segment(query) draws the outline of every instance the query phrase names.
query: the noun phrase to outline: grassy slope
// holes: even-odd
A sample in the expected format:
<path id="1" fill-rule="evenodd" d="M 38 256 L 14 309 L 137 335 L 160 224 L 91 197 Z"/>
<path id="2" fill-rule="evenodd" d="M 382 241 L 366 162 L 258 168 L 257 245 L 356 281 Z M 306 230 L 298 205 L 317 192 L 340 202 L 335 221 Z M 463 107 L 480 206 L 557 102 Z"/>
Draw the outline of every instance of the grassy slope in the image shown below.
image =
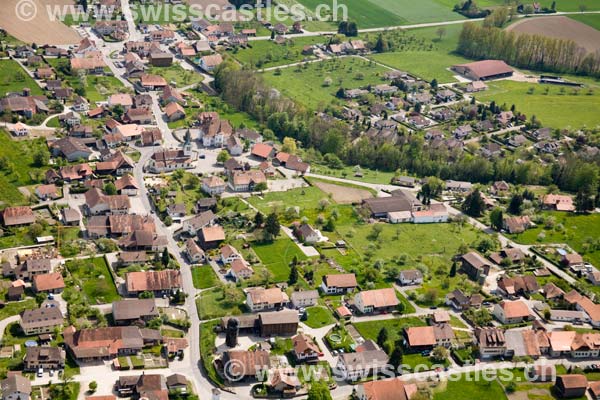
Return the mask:
<path id="1" fill-rule="evenodd" d="M 283 95 L 287 96 L 309 107 L 316 107 L 320 104 L 324 104 L 335 100 L 335 95 L 340 86 L 348 89 L 383 83 L 382 77 L 386 70 L 385 68 L 374 64 L 370 65 L 366 61 L 356 58 L 343 58 L 330 60 L 311 64 L 299 71 L 295 67 L 282 69 L 280 76 L 273 71 L 265 72 L 264 77 L 267 83 L 281 91 Z M 331 86 L 324 86 L 324 81 L 329 77 L 332 81 Z M 364 79 L 360 80 L 355 76 L 359 73 L 363 73 Z"/>
<path id="2" fill-rule="evenodd" d="M 588 95 L 588 89 L 582 89 L 578 95 L 573 95 L 573 89 L 566 89 L 563 95 L 560 87 L 549 87 L 548 95 L 544 94 L 545 88 L 534 84 L 508 81 L 488 82 L 489 90 L 477 96 L 479 101 L 489 101 L 494 100 L 500 104 L 506 103 L 508 105 L 515 104 L 518 109 L 529 117 L 534 114 L 541 121 L 544 126 L 550 126 L 556 128 L 580 128 L 585 125 L 589 127 L 600 125 L 600 115 L 597 111 L 600 106 L 600 91 L 596 88 L 592 95 Z M 535 88 L 534 94 L 526 94 L 531 87 Z"/>

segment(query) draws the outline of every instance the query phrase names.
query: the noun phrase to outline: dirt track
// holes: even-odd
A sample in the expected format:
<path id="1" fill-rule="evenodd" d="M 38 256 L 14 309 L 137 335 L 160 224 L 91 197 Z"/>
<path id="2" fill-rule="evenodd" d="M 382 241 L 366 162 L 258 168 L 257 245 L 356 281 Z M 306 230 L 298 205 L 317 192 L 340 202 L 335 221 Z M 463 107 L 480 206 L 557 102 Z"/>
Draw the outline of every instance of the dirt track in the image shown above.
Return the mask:
<path id="1" fill-rule="evenodd" d="M 72 0 L 31 0 L 35 5 L 37 9 L 37 15 L 30 21 L 24 22 L 17 17 L 16 8 L 20 0 L 2 0 L 2 5 L 0 8 L 0 27 L 4 28 L 11 35 L 27 43 L 35 43 L 39 45 L 48 44 L 57 45 L 76 44 L 81 40 L 80 36 L 72 29 L 59 21 L 51 21 L 46 9 L 47 5 L 55 5 L 72 4 Z M 27 8 L 28 12 L 32 8 Z"/>
<path id="2" fill-rule="evenodd" d="M 600 49 L 600 31 L 589 26 L 564 16 L 554 16 L 550 17 L 539 17 L 523 19 L 509 26 L 507 30 L 519 33 L 537 34 L 555 38 L 566 39 L 572 40 L 589 52 L 593 52 Z"/>
<path id="3" fill-rule="evenodd" d="M 371 192 L 367 190 L 328 183 L 320 181 L 314 181 L 313 184 L 320 189 L 326 193 L 331 195 L 333 200 L 337 203 L 341 204 L 345 204 L 360 203 L 362 200 L 373 197 Z"/>

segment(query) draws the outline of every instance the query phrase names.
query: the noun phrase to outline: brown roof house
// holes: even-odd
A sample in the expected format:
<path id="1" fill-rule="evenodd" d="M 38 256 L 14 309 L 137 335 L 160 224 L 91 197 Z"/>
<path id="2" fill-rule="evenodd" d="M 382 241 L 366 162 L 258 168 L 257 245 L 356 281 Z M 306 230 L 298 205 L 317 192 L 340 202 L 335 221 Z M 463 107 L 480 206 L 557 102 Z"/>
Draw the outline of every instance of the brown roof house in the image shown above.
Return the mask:
<path id="1" fill-rule="evenodd" d="M 385 288 L 381 289 L 377 289 L 358 292 L 354 297 L 354 304 L 359 311 L 364 314 L 382 312 L 388 312 L 393 311 L 399 302 L 394 288 Z"/>
<path id="2" fill-rule="evenodd" d="M 388 367 L 389 359 L 386 353 L 380 349 L 375 349 L 352 353 L 344 353 L 339 356 L 336 364 L 336 368 L 339 372 L 341 377 L 348 381 L 355 381 L 372 375 L 376 376 L 379 372 Z"/>
<path id="3" fill-rule="evenodd" d="M 53 370 L 62 370 L 65 366 L 65 350 L 59 347 L 39 346 L 35 347 L 27 347 L 25 356 L 23 360 L 24 364 L 24 370 L 33 372 L 42 369 L 46 371 Z"/>
<path id="4" fill-rule="evenodd" d="M 53 273 L 43 274 L 37 275 L 33 277 L 33 288 L 35 292 L 60 293 L 65 288 L 65 284 L 61 272 L 51 272 Z"/>
<path id="5" fill-rule="evenodd" d="M 518 276 L 512 277 L 502 276 L 498 281 L 498 290 L 503 294 L 507 296 L 517 296 L 530 295 L 536 293 L 540 290 L 539 284 L 537 282 L 536 278 L 532 275 L 526 275 L 522 276 Z"/>
<path id="6" fill-rule="evenodd" d="M 359 286 L 356 280 L 356 276 L 352 273 L 342 274 L 325 275 L 322 279 L 322 283 L 320 287 L 322 291 L 326 294 L 337 294 L 348 293 L 353 291 Z"/>
<path id="7" fill-rule="evenodd" d="M 303 333 L 300 333 L 292 338 L 293 352 L 296 359 L 301 362 L 317 360 L 321 351 L 313 338 Z"/>
<path id="8" fill-rule="evenodd" d="M 503 61 L 498 60 L 483 60 L 466 64 L 454 65 L 451 69 L 460 74 L 474 81 L 483 80 L 483 81 L 508 77 L 512 76 L 514 71 Z"/>
<path id="9" fill-rule="evenodd" d="M 207 226 L 200 229 L 198 236 L 199 237 L 200 245 L 204 250 L 212 249 L 218 247 L 219 244 L 225 240 L 225 234 L 223 228 L 218 225 L 213 226 Z"/>
<path id="10" fill-rule="evenodd" d="M 29 400 L 32 390 L 31 385 L 31 381 L 26 377 L 20 374 L 14 373 L 16 374 L 11 374 L 5 379 L 0 382 L 0 386 L 2 393 L 2 400 Z"/>
<path id="11" fill-rule="evenodd" d="M 36 335 L 46 333 L 53 333 L 56 328 L 62 327 L 64 320 L 62 313 L 58 307 L 44 307 L 31 310 L 25 310 L 20 315 L 20 324 L 21 328 L 26 335 Z"/>
<path id="12" fill-rule="evenodd" d="M 506 324 L 512 324 L 519 323 L 530 320 L 534 318 L 531 313 L 525 302 L 518 300 L 513 301 L 504 301 L 494 306 L 493 314 L 501 323 Z"/>
<path id="13" fill-rule="evenodd" d="M 31 224 L 35 222 L 35 216 L 31 208 L 27 206 L 18 206 L 16 207 L 8 207 L 3 210 L 2 214 L 3 222 L 6 227 L 19 226 L 27 225 Z"/>
<path id="14" fill-rule="evenodd" d="M 130 295 L 135 296 L 142 292 L 148 291 L 160 296 L 164 294 L 170 294 L 182 288 L 181 273 L 177 270 L 163 270 L 161 271 L 147 271 L 131 272 L 127 273 L 125 278 L 126 282 L 127 293 Z"/>
<path id="15" fill-rule="evenodd" d="M 222 368 L 224 368 L 223 373 L 225 377 L 233 381 L 238 381 L 242 379 L 256 379 L 266 373 L 271 368 L 269 352 L 264 350 L 257 350 L 253 351 L 243 350 L 231 350 L 223 353 L 221 361 Z"/>
<path id="16" fill-rule="evenodd" d="M 297 333 L 299 321 L 299 316 L 297 311 L 289 309 L 283 309 L 278 311 L 262 312 L 258 314 L 257 323 L 260 335 L 264 337 L 279 336 L 291 336 Z"/>
<path id="17" fill-rule="evenodd" d="M 461 256 L 462 266 L 462 271 L 466 273 L 472 280 L 477 281 L 483 281 L 489 273 L 491 266 L 481 255 L 475 252 L 470 252 Z"/>
<path id="18" fill-rule="evenodd" d="M 417 385 L 413 383 L 409 384 L 402 381 L 400 377 L 395 377 L 397 378 L 369 381 L 357 386 L 356 393 L 358 400 L 410 400 L 418 391 Z"/>
<path id="19" fill-rule="evenodd" d="M 129 325 L 137 321 L 141 321 L 146 322 L 159 316 L 159 311 L 154 298 L 149 299 L 128 299 L 112 302 L 112 311 L 113 319 L 116 325 Z"/>
<path id="20" fill-rule="evenodd" d="M 501 328 L 493 327 L 485 327 L 475 329 L 475 337 L 478 344 L 479 351 L 481 358 L 486 359 L 494 357 L 502 356 L 506 353 L 507 349 L 506 339 L 503 331 Z"/>
<path id="21" fill-rule="evenodd" d="M 251 311 L 253 312 L 265 310 L 279 309 L 285 307 L 289 302 L 289 298 L 287 294 L 277 287 L 267 289 L 260 287 L 253 287 L 246 289 L 246 304 Z"/>
<path id="22" fill-rule="evenodd" d="M 574 374 L 570 375 L 561 375 L 556 377 L 556 381 L 554 387 L 557 393 L 560 398 L 577 398 L 585 396 L 588 384 L 586 376 L 581 374 Z"/>

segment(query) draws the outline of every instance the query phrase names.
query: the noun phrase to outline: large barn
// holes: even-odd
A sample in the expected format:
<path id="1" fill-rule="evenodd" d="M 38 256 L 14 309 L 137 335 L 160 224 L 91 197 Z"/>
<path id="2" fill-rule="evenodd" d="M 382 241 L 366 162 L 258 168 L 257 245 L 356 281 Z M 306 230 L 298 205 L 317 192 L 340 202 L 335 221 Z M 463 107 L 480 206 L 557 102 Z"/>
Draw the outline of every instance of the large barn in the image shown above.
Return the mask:
<path id="1" fill-rule="evenodd" d="M 451 68 L 457 73 L 475 81 L 482 80 L 484 81 L 509 77 L 513 75 L 513 69 L 503 61 L 499 60 L 484 60 L 466 64 L 455 65 Z"/>

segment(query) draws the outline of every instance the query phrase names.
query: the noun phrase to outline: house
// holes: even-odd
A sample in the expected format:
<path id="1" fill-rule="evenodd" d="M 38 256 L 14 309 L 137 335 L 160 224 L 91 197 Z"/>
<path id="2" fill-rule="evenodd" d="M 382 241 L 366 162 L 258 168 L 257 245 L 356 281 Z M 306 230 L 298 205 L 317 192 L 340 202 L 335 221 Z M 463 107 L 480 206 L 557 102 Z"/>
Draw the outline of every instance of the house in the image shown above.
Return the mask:
<path id="1" fill-rule="evenodd" d="M 5 227 L 13 227 L 20 226 L 29 225 L 35 222 L 35 216 L 32 209 L 27 206 L 17 206 L 15 207 L 7 207 L 2 211 L 2 215 L 3 223 Z"/>
<path id="2" fill-rule="evenodd" d="M 61 272 L 52 272 L 54 273 L 41 274 L 33 276 L 33 283 L 32 287 L 36 293 L 44 292 L 49 293 L 60 293 L 65 288 L 65 284 Z"/>
<path id="3" fill-rule="evenodd" d="M 489 192 L 495 195 L 503 195 L 507 193 L 510 189 L 510 187 L 508 183 L 504 181 L 495 181 L 492 185 Z"/>
<path id="4" fill-rule="evenodd" d="M 246 290 L 246 304 L 251 311 L 254 312 L 266 310 L 280 309 L 286 306 L 289 302 L 289 298 L 286 293 L 276 287 L 267 289 L 260 287 L 251 287 Z"/>
<path id="5" fill-rule="evenodd" d="M 128 111 L 133 105 L 133 99 L 131 95 L 126 93 L 118 93 L 110 96 L 108 100 L 108 106 L 112 108 L 118 106 L 123 107 L 124 111 Z"/>
<path id="6" fill-rule="evenodd" d="M 66 182 L 79 181 L 86 180 L 92 177 L 94 173 L 92 169 L 88 163 L 84 163 L 82 164 L 64 166 L 60 168 L 58 174 L 57 179 L 49 179 L 49 172 L 47 172 L 46 177 L 46 181 L 51 182 L 61 179 Z"/>
<path id="7" fill-rule="evenodd" d="M 396 378 L 369 381 L 361 384 L 356 387 L 356 396 L 358 400 L 410 400 L 418 391 L 417 385 L 414 383 L 409 384 L 402 381 L 400 377 L 394 377 Z"/>
<path id="8" fill-rule="evenodd" d="M 519 323 L 533 319 L 530 310 L 524 302 L 520 300 L 516 300 L 514 301 L 503 301 L 500 303 L 495 305 L 492 313 L 501 323 L 506 324 L 514 324 Z"/>
<path id="9" fill-rule="evenodd" d="M 387 368 L 389 363 L 389 359 L 386 353 L 380 349 L 376 349 L 374 350 L 369 350 L 353 353 L 344 353 L 339 356 L 336 365 L 336 369 L 343 378 L 348 381 L 355 381 L 364 379 L 370 376 L 375 376 L 385 368 Z"/>
<path id="10" fill-rule="evenodd" d="M 88 160 L 93 152 L 86 146 L 84 142 L 79 139 L 72 137 L 67 137 L 65 138 L 59 139 L 54 142 L 50 144 L 52 152 L 55 156 L 62 156 L 70 162 L 76 161 L 80 159 L 84 160 Z"/>
<path id="11" fill-rule="evenodd" d="M 582 256 L 576 253 L 568 253 L 561 256 L 561 264 L 571 269 L 578 269 L 576 268 L 581 267 L 584 265 L 584 261 Z"/>
<path id="12" fill-rule="evenodd" d="M 511 264 L 515 265 L 522 264 L 526 260 L 526 256 L 523 251 L 518 248 L 505 248 L 500 251 L 489 254 L 490 261 L 491 260 L 497 264 L 501 264 L 505 259 L 509 260 Z"/>
<path id="13" fill-rule="evenodd" d="M 168 295 L 182 288 L 181 273 L 177 270 L 162 270 L 160 271 L 146 271 L 130 272 L 126 274 L 125 281 L 127 293 L 131 296 L 135 296 L 142 292 L 152 292 L 156 295 L 161 296 L 166 293 Z"/>
<path id="14" fill-rule="evenodd" d="M 249 191 L 253 191 L 256 186 L 260 184 L 266 184 L 267 180 L 263 172 L 259 170 L 250 170 L 248 171 L 235 171 L 231 174 L 230 179 L 228 183 L 230 189 L 236 192 Z"/>
<path id="15" fill-rule="evenodd" d="M 570 375 L 560 375 L 556 377 L 556 381 L 554 387 L 556 392 L 560 398 L 577 398 L 584 397 L 588 386 L 588 382 L 586 376 L 581 374 L 572 374 Z"/>
<path id="16" fill-rule="evenodd" d="M 195 241 L 192 237 L 186 240 L 186 253 L 189 260 L 193 263 L 202 263 L 205 259 L 205 253 Z"/>
<path id="17" fill-rule="evenodd" d="M 445 205 L 443 204 L 431 204 L 428 209 L 420 210 L 412 212 L 412 222 L 416 224 L 423 223 L 443 223 L 448 221 L 449 215 Z"/>
<path id="18" fill-rule="evenodd" d="M 223 353 L 221 363 L 226 370 L 223 375 L 235 381 L 252 378 L 255 379 L 267 372 L 270 368 L 270 361 L 269 352 L 264 350 L 256 350 L 252 351 L 246 350 L 230 350 Z"/>
<path id="19" fill-rule="evenodd" d="M 84 194 L 85 200 L 85 209 L 88 215 L 113 214 L 128 214 L 130 207 L 130 201 L 128 195 L 105 195 L 99 188 L 91 188 Z"/>
<path id="20" fill-rule="evenodd" d="M 487 90 L 487 85 L 482 81 L 475 81 L 468 83 L 465 88 L 466 93 L 473 93 Z"/>
<path id="21" fill-rule="evenodd" d="M 159 310 L 156 304 L 156 300 L 152 298 L 153 299 L 129 299 L 112 302 L 112 314 L 115 325 L 130 325 L 140 321 L 147 322 L 160 316 Z"/>
<path id="22" fill-rule="evenodd" d="M 478 294 L 474 294 L 470 296 L 466 295 L 460 290 L 456 289 L 446 295 L 445 300 L 445 304 L 459 311 L 463 311 L 473 307 L 477 308 L 481 306 L 483 300 L 482 296 Z"/>
<path id="23" fill-rule="evenodd" d="M 120 266 L 126 266 L 138 264 L 144 264 L 149 260 L 145 251 L 123 251 L 119 252 L 118 259 Z"/>
<path id="24" fill-rule="evenodd" d="M 156 336 L 157 331 L 146 329 L 142 330 L 135 326 L 109 327 L 77 330 L 72 326 L 64 329 L 63 333 L 65 345 L 68 350 L 75 359 L 81 361 L 103 360 L 113 358 L 117 356 L 131 355 L 141 351 L 146 346 L 160 343 L 160 335 Z"/>
<path id="25" fill-rule="evenodd" d="M 17 122 L 10 130 L 10 131 L 14 136 L 19 137 L 28 136 L 30 132 L 28 127 L 24 124 L 20 122 Z"/>
<path id="26" fill-rule="evenodd" d="M 293 353 L 297 361 L 302 362 L 306 361 L 310 361 L 318 359 L 320 353 L 320 349 L 314 339 L 306 334 L 300 333 L 292 338 Z"/>
<path id="27" fill-rule="evenodd" d="M 166 377 L 166 386 L 169 391 L 175 391 L 181 393 L 187 393 L 188 380 L 184 375 L 180 374 L 174 374 Z"/>
<path id="28" fill-rule="evenodd" d="M 364 314 L 382 312 L 391 312 L 398 306 L 399 302 L 394 288 L 385 288 L 381 289 L 377 289 L 358 292 L 354 297 L 354 305 L 360 312 Z"/>
<path id="29" fill-rule="evenodd" d="M 509 125 L 512 121 L 514 118 L 514 114 L 510 111 L 503 111 L 496 115 L 496 120 L 501 126 L 505 127 Z"/>
<path id="30" fill-rule="evenodd" d="M 288 367 L 286 368 L 278 368 L 269 372 L 268 382 L 269 390 L 276 393 L 281 393 L 282 396 L 287 397 L 293 397 L 303 386 L 296 374 L 296 369 Z"/>
<path id="31" fill-rule="evenodd" d="M 159 235 L 155 232 L 150 230 L 133 230 L 131 233 L 127 233 L 118 240 L 118 245 L 125 250 L 132 251 L 139 250 L 157 252 L 164 250 L 167 245 L 167 238 L 163 235 Z"/>
<path id="32" fill-rule="evenodd" d="M 451 67 L 452 70 L 465 77 L 474 81 L 484 81 L 503 78 L 512 76 L 514 71 L 503 61 L 498 60 L 483 60 L 470 63 L 455 65 Z"/>
<path id="33" fill-rule="evenodd" d="M 223 228 L 217 225 L 215 226 L 207 226 L 200 229 L 198 235 L 201 247 L 205 250 L 216 248 L 219 244 L 225 240 L 225 234 Z"/>
<path id="34" fill-rule="evenodd" d="M 2 393 L 2 400 L 29 400 L 32 390 L 31 385 L 31 381 L 26 377 L 20 374 L 15 373 L 7 376 L 7 378 L 1 381 L 0 386 Z"/>
<path id="35" fill-rule="evenodd" d="M 548 283 L 542 287 L 542 291 L 546 300 L 550 300 L 562 298 L 565 294 L 565 292 L 553 283 L 551 282 Z"/>
<path id="36" fill-rule="evenodd" d="M 527 139 L 524 135 L 520 134 L 517 134 L 508 139 L 507 143 L 511 146 L 516 147 L 520 147 L 526 144 L 527 143 Z"/>
<path id="37" fill-rule="evenodd" d="M 157 146 L 161 145 L 162 141 L 162 132 L 158 129 L 145 129 L 142 133 L 142 145 L 145 146 Z"/>
<path id="38" fill-rule="evenodd" d="M 35 276 L 49 273 L 52 269 L 51 260 L 47 259 L 28 258 L 25 262 L 18 266 L 15 271 L 15 275 L 17 279 L 30 280 L 32 281 Z"/>
<path id="39" fill-rule="evenodd" d="M 233 134 L 233 127 L 229 121 L 220 119 L 217 113 L 201 113 L 198 118 L 200 123 L 199 130 L 200 128 L 200 136 L 203 146 L 208 147 L 222 147 L 227 143 L 227 139 Z"/>
<path id="40" fill-rule="evenodd" d="M 150 91 L 161 90 L 168 85 L 166 81 L 162 76 L 156 75 L 147 74 L 143 74 L 140 78 L 139 83 L 143 89 Z"/>
<path id="41" fill-rule="evenodd" d="M 59 347 L 39 346 L 34 347 L 27 347 L 24 359 L 23 358 L 24 367 L 24 371 L 32 372 L 36 372 L 40 369 L 47 371 L 59 371 L 64 369 L 66 356 L 65 350 Z"/>
<path id="42" fill-rule="evenodd" d="M 217 201 L 215 198 L 211 197 L 209 198 L 202 198 L 197 201 L 195 205 L 194 212 L 197 213 L 202 213 L 206 211 L 213 211 L 215 210 L 217 205 Z"/>
<path id="43" fill-rule="evenodd" d="M 410 212 L 422 210 L 424 206 L 416 197 L 407 191 L 401 190 L 396 190 L 392 192 L 390 197 L 381 197 L 371 198 L 363 200 L 363 205 L 370 213 L 373 218 L 383 218 L 387 217 L 389 213 L 400 212 Z"/>
<path id="44" fill-rule="evenodd" d="M 169 396 L 169 392 L 166 379 L 163 375 L 155 374 L 146 374 L 144 373 L 140 375 L 130 376 L 120 376 L 115 386 L 120 397 L 132 397 L 141 399 L 158 400 L 167 400 Z"/>
<path id="45" fill-rule="evenodd" d="M 297 333 L 299 321 L 299 316 L 297 310 L 283 309 L 279 311 L 275 311 L 258 313 L 258 317 L 257 324 L 260 335 L 264 337 L 287 336 L 291 336 Z"/>
<path id="46" fill-rule="evenodd" d="M 398 279 L 401 285 L 405 286 L 414 285 L 419 285 L 423 283 L 423 276 L 420 270 L 414 269 L 409 270 L 404 270 L 400 272 Z"/>
<path id="47" fill-rule="evenodd" d="M 92 57 L 76 58 L 70 58 L 70 67 L 72 72 L 76 75 L 79 71 L 83 71 L 88 74 L 93 75 L 100 75 L 104 74 L 104 70 L 107 66 L 103 59 L 98 56 L 90 56 Z"/>
<path id="48" fill-rule="evenodd" d="M 212 71 L 223 62 L 223 57 L 219 54 L 212 54 L 214 55 L 209 55 L 203 56 L 200 58 L 199 65 L 202 69 L 208 72 Z"/>
<path id="49" fill-rule="evenodd" d="M 355 274 L 351 273 L 345 274 L 339 274 L 327 275 L 323 276 L 322 281 L 320 288 L 326 294 L 341 294 L 353 292 L 358 286 Z"/>
<path id="50" fill-rule="evenodd" d="M 34 115 L 41 113 L 47 115 L 50 111 L 47 105 L 49 101 L 45 96 L 30 96 L 30 89 L 24 89 L 22 94 L 13 94 L 0 99 L 0 111 L 15 113 L 29 119 Z"/>
<path id="51" fill-rule="evenodd" d="M 168 67 L 172 65 L 173 63 L 173 56 L 171 53 L 161 52 L 157 52 L 155 53 L 151 53 L 149 57 L 148 58 L 149 64 L 155 67 Z"/>
<path id="52" fill-rule="evenodd" d="M 164 110 L 166 116 L 169 122 L 173 122 L 185 118 L 185 112 L 184 108 L 178 103 L 176 102 L 172 102 L 168 104 L 167 105 Z"/>
<path id="53" fill-rule="evenodd" d="M 548 209 L 552 209 L 558 211 L 575 211 L 575 207 L 573 202 L 573 198 L 570 196 L 564 195 L 548 194 L 543 197 L 542 202 L 543 207 Z"/>
<path id="54" fill-rule="evenodd" d="M 494 357 L 502 356 L 506 353 L 507 349 L 506 339 L 502 328 L 492 327 L 475 328 L 475 338 L 477 342 L 479 350 L 479 353 L 482 359 L 486 359 Z"/>
<path id="55" fill-rule="evenodd" d="M 532 275 L 527 275 L 511 277 L 508 277 L 504 275 L 498 281 L 498 291 L 504 295 L 509 296 L 517 296 L 530 295 L 538 292 L 540 288 L 535 277 Z"/>
<path id="56" fill-rule="evenodd" d="M 174 221 L 178 221 L 182 219 L 187 214 L 186 205 L 183 203 L 172 203 L 174 204 L 169 204 L 167 207 L 167 215 Z"/>
<path id="57" fill-rule="evenodd" d="M 225 191 L 226 187 L 226 183 L 218 176 L 213 175 L 203 179 L 202 182 L 202 190 L 211 196 L 220 195 Z"/>
<path id="58" fill-rule="evenodd" d="M 249 278 L 253 275 L 254 271 L 251 266 L 246 263 L 246 261 L 241 258 L 237 258 L 232 261 L 230 265 L 230 269 L 228 274 L 237 282 Z"/>
<path id="59" fill-rule="evenodd" d="M 123 117 L 123 123 L 131 125 L 149 125 L 153 123 L 154 118 L 151 110 L 144 108 L 133 108 L 128 110 Z M 137 140 L 139 139 L 137 132 L 134 139 Z"/>
<path id="60" fill-rule="evenodd" d="M 484 279 L 489 273 L 491 266 L 482 256 L 475 252 L 470 252 L 463 255 L 460 259 L 462 262 L 462 271 L 468 275 L 470 279 L 476 281 L 480 281 Z"/>
<path id="61" fill-rule="evenodd" d="M 275 149 L 271 145 L 264 143 L 257 143 L 252 147 L 251 151 L 251 155 L 261 160 L 266 160 L 275 156 Z"/>
<path id="62" fill-rule="evenodd" d="M 232 246 L 227 244 L 220 248 L 220 261 L 224 264 L 229 264 L 233 262 L 234 260 L 242 258 L 238 251 Z"/>
<path id="63" fill-rule="evenodd" d="M 58 307 L 43 307 L 35 309 L 23 311 L 20 315 L 20 326 L 25 335 L 37 335 L 45 333 L 53 333 L 58 328 L 62 327 L 64 322 L 63 314 Z"/>
<path id="64" fill-rule="evenodd" d="M 291 297 L 291 301 L 293 306 L 298 309 L 299 308 L 314 306 L 318 303 L 319 295 L 318 290 L 301 290 L 292 292 Z"/>
<path id="65" fill-rule="evenodd" d="M 320 240 L 321 236 L 319 232 L 313 229 L 309 224 L 303 223 L 296 227 L 294 231 L 295 236 L 297 237 L 300 242 L 308 244 L 312 244 L 316 243 Z"/>
<path id="66" fill-rule="evenodd" d="M 195 235 L 202 229 L 214 223 L 217 217 L 211 210 L 208 210 L 183 221 L 182 230 L 190 235 Z"/>
<path id="67" fill-rule="evenodd" d="M 173 171 L 177 169 L 188 169 L 193 168 L 193 164 L 190 151 L 187 148 L 183 149 L 166 149 L 158 150 L 152 154 L 148 166 L 148 170 L 154 173 L 160 173 Z"/>
<path id="68" fill-rule="evenodd" d="M 129 174 L 126 174 L 118 179 L 114 183 L 118 193 L 123 195 L 132 196 L 137 196 L 139 188 L 139 186 L 133 176 Z"/>
<path id="69" fill-rule="evenodd" d="M 446 324 L 431 326 L 413 327 L 405 328 L 403 334 L 406 345 L 410 348 L 411 351 L 424 351 L 431 350 L 437 346 L 442 346 L 447 348 L 451 346 L 452 342 L 455 338 L 454 334 L 450 325 L 446 323 Z"/>

